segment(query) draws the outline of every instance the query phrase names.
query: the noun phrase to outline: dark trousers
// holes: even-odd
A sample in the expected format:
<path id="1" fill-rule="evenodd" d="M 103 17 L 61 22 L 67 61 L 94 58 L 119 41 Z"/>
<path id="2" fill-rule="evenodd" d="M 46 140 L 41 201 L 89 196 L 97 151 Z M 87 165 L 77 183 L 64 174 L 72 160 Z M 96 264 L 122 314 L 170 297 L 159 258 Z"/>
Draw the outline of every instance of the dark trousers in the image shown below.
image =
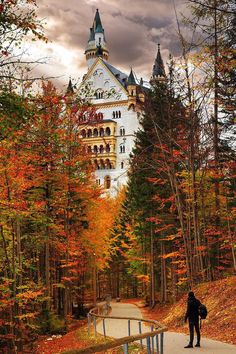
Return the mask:
<path id="1" fill-rule="evenodd" d="M 194 335 L 194 328 L 195 326 L 195 330 L 197 335 L 197 343 L 201 344 L 200 343 L 200 335 L 199 320 L 189 320 L 189 324 L 190 338 L 189 344 L 192 345 L 193 345 Z"/>

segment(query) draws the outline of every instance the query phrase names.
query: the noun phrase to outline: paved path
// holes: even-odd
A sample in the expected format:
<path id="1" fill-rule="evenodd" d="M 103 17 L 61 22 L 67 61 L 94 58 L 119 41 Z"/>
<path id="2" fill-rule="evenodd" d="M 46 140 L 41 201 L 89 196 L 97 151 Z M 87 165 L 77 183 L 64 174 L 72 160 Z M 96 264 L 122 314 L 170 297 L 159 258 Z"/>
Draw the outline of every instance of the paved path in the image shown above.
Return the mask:
<path id="1" fill-rule="evenodd" d="M 176 333 L 172 332 L 166 332 L 164 335 L 164 354 L 178 354 L 189 353 L 222 354 L 236 354 L 236 346 L 227 344 L 221 342 L 208 339 L 202 337 L 201 344 L 201 348 L 184 349 L 184 347 L 188 342 L 189 337 L 183 334 Z M 135 317 L 142 318 L 142 314 L 139 308 L 132 304 L 123 303 L 119 303 L 111 302 L 112 310 L 111 316 L 128 317 Z M 124 337 L 128 335 L 128 326 L 126 320 L 117 320 L 111 319 L 106 321 L 106 334 L 111 337 L 118 338 Z M 138 325 L 131 320 L 131 334 L 138 334 Z M 103 333 L 102 322 L 100 322 L 97 327 L 98 333 Z"/>

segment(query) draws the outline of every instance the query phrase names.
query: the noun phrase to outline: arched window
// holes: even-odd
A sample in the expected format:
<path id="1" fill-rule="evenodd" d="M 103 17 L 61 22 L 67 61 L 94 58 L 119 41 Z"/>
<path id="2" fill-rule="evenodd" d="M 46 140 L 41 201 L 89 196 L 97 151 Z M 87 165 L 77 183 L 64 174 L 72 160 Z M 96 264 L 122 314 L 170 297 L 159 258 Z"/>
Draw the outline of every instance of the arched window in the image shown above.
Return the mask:
<path id="1" fill-rule="evenodd" d="M 99 112 L 97 116 L 98 116 L 97 119 L 98 120 L 100 121 L 103 120 L 103 113 Z"/>
<path id="2" fill-rule="evenodd" d="M 109 159 L 106 159 L 106 167 L 107 169 L 111 169 L 112 167 L 111 163 Z"/>
<path id="3" fill-rule="evenodd" d="M 104 181 L 104 188 L 106 189 L 110 189 L 111 185 L 111 177 L 109 176 L 105 176 Z"/>
<path id="4" fill-rule="evenodd" d="M 115 115 L 116 113 L 116 118 L 118 118 L 118 112 L 116 110 L 116 112 Z"/>
<path id="5" fill-rule="evenodd" d="M 120 135 L 123 136 L 125 135 L 125 128 L 121 127 L 120 130 Z"/>
<path id="6" fill-rule="evenodd" d="M 108 144 L 106 144 L 106 153 L 109 153 L 110 151 L 110 145 Z"/>
<path id="7" fill-rule="evenodd" d="M 112 114 L 113 116 L 113 118 L 114 120 L 116 115 L 114 110 Z"/>
<path id="8" fill-rule="evenodd" d="M 121 111 L 119 111 L 118 114 L 119 118 L 121 118 Z"/>
<path id="9" fill-rule="evenodd" d="M 101 169 L 105 169 L 105 165 L 104 160 L 101 159 L 100 162 Z"/>
<path id="10" fill-rule="evenodd" d="M 125 168 L 124 167 L 124 162 L 121 162 L 121 169 Z"/>
<path id="11" fill-rule="evenodd" d="M 99 151 L 101 152 L 99 153 L 103 153 L 104 152 L 104 148 L 103 145 L 100 145 Z"/>
<path id="12" fill-rule="evenodd" d="M 92 153 L 91 145 L 90 147 L 89 145 L 87 149 L 88 153 Z"/>
<path id="13" fill-rule="evenodd" d="M 97 154 L 98 152 L 98 148 L 96 144 L 93 148 L 94 153 Z"/>
<path id="14" fill-rule="evenodd" d="M 87 135 L 88 137 L 92 137 L 92 130 L 90 129 L 88 129 Z"/>
<path id="15" fill-rule="evenodd" d="M 111 132 L 109 127 L 107 127 L 105 131 L 105 135 L 108 136 L 110 136 Z"/>
<path id="16" fill-rule="evenodd" d="M 98 136 L 98 131 L 96 127 L 93 131 L 93 136 L 96 137 Z"/>
<path id="17" fill-rule="evenodd" d="M 96 91 L 95 96 L 97 99 L 102 99 L 103 97 L 103 90 L 102 92 L 100 88 L 99 90 Z"/>
<path id="18" fill-rule="evenodd" d="M 124 144 L 120 144 L 120 153 L 125 153 L 125 145 Z"/>
<path id="19" fill-rule="evenodd" d="M 95 169 L 98 170 L 100 169 L 99 165 L 97 160 L 94 160 Z"/>
<path id="20" fill-rule="evenodd" d="M 103 137 L 104 135 L 104 129 L 102 128 L 100 128 L 100 136 Z"/>
<path id="21" fill-rule="evenodd" d="M 86 137 L 86 130 L 84 128 L 81 132 L 81 137 L 84 138 Z"/>

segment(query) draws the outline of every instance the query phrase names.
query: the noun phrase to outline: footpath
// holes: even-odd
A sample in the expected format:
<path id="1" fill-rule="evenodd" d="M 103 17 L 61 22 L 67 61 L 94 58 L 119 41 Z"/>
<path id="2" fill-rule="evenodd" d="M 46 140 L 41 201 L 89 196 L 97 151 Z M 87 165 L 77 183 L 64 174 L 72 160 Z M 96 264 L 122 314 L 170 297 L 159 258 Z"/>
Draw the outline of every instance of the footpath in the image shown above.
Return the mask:
<path id="1" fill-rule="evenodd" d="M 204 333 L 202 333 L 201 346 L 200 348 L 195 348 L 185 349 L 184 346 L 188 344 L 189 338 L 187 335 L 173 332 L 164 332 L 164 354 L 180 354 L 189 353 L 220 354 L 236 354 L 236 346 L 205 338 L 204 337 Z M 111 302 L 112 309 L 111 316 L 126 317 L 132 317 L 143 318 L 142 314 L 140 310 L 136 305 L 127 303 L 121 303 Z M 117 338 L 124 337 L 128 335 L 128 320 L 120 320 L 110 319 L 106 321 L 106 335 L 110 337 Z M 131 334 L 138 334 L 138 323 L 135 321 L 131 321 Z M 97 327 L 97 331 L 103 335 L 103 331 L 102 322 L 100 321 Z M 144 326 L 143 331 L 144 333 Z"/>

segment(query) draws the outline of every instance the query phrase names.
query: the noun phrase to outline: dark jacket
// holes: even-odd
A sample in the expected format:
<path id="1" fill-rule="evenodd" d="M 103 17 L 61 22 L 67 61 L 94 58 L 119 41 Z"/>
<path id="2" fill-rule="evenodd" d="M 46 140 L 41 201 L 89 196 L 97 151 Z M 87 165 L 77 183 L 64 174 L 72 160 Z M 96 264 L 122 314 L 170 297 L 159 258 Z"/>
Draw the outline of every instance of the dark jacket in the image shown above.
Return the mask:
<path id="1" fill-rule="evenodd" d="M 186 322 L 188 318 L 189 322 L 197 322 L 199 319 L 199 307 L 201 304 L 199 300 L 194 297 L 196 296 L 190 296 L 192 297 L 188 297 L 187 308 L 187 310 L 185 316 L 185 322 Z"/>

